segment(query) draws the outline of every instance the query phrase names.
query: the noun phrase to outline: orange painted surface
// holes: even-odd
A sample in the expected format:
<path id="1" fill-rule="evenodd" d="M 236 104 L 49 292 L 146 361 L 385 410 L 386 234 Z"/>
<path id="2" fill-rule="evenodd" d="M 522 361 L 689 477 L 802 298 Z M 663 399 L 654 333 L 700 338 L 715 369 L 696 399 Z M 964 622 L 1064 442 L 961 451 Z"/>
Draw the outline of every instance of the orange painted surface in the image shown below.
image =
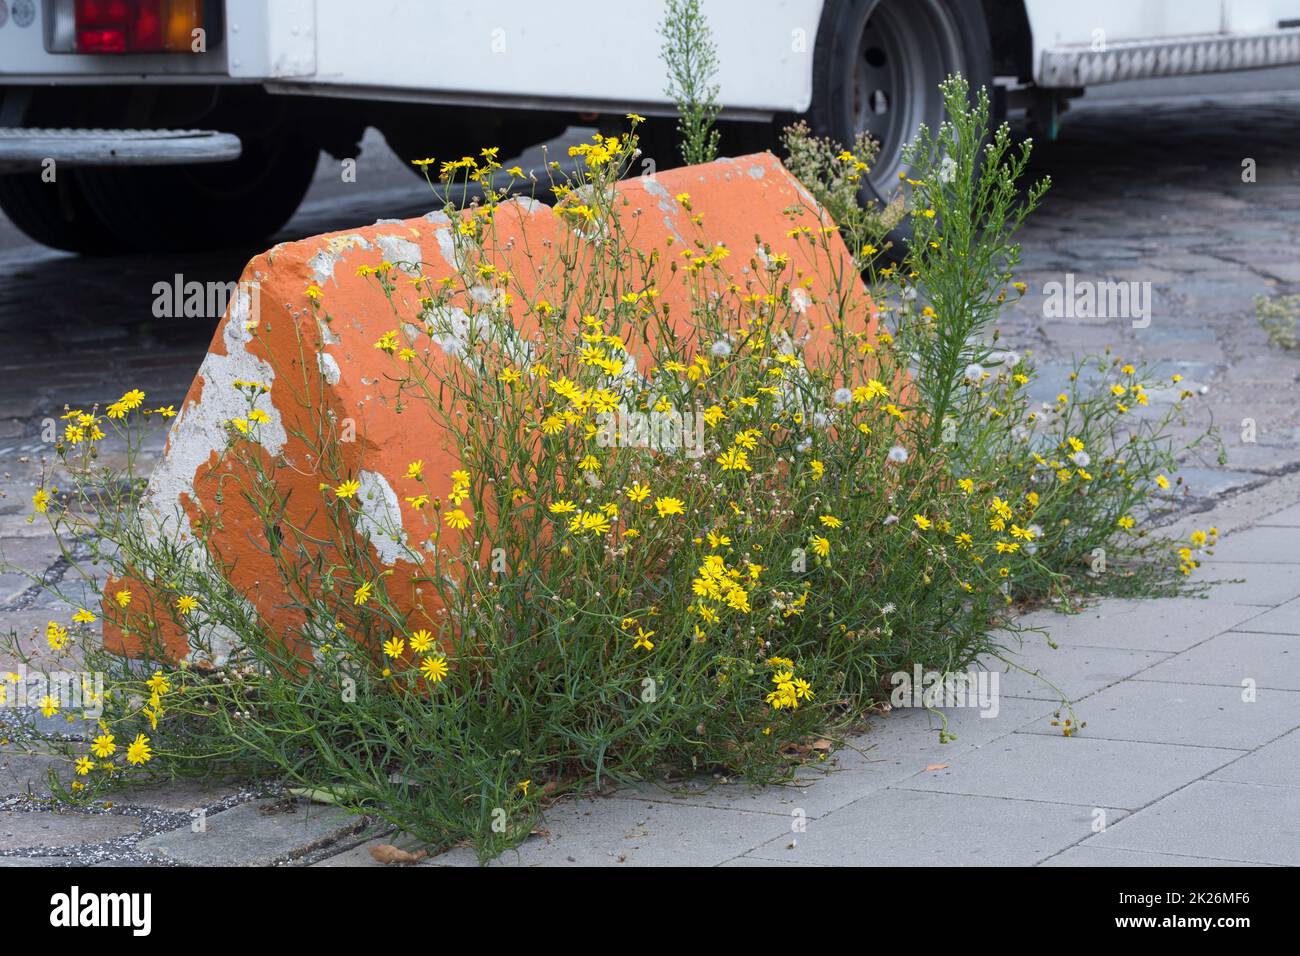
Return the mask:
<path id="1" fill-rule="evenodd" d="M 374 278 L 357 277 L 357 268 L 419 257 L 422 275 L 435 279 L 456 274 L 444 255 L 451 226 L 444 216 L 431 216 L 321 236 L 276 247 L 249 262 L 240 281 L 260 284 L 259 308 L 247 317 L 232 306 L 213 338 L 209 356 L 186 397 L 151 489 L 155 508 L 183 508 L 194 536 L 201 538 L 276 638 L 292 644 L 303 623 L 276 569 L 258 512 L 245 498 L 249 491 L 280 498 L 267 510 L 283 514 L 283 527 L 302 529 L 310 538 L 331 539 L 330 495 L 319 485 L 366 472 L 384 477 L 399 506 L 408 549 L 392 563 L 364 536 L 344 535 L 370 555 L 376 574 L 385 570 L 388 593 L 410 615 L 409 627 L 433 626 L 429 596 L 418 592 L 430 511 L 416 512 L 402 499 L 423 492 L 445 499 L 451 489 L 449 474 L 461 466 L 456 449 L 418 401 L 408 396 L 400 410 L 392 380 L 398 360 L 373 346 L 380 336 L 401 326 Z M 816 258 L 807 244 L 786 236 L 795 225 L 817 225 L 810 212 L 792 220 L 786 210 L 814 203 L 770 153 L 659 173 L 653 181 L 632 178 L 618 185 L 622 221 L 637 251 L 660 251 L 654 282 L 679 329 L 691 312 L 685 271 L 670 272 L 670 265 L 697 234 L 691 216 L 703 216 L 702 238 L 732 250 L 723 265 L 743 287 L 760 238 L 794 267 L 814 274 L 813 301 L 828 298 L 825 253 Z M 105 643 L 118 653 L 139 654 L 140 640 L 120 627 L 128 615 L 135 631 L 149 619 L 170 656 L 182 659 L 189 649 L 172 607 L 175 598 L 139 579 L 107 585 L 104 605 Z M 266 381 L 271 390 L 257 405 L 272 412 L 284 441 L 256 450 L 273 483 L 252 483 L 246 464 L 216 453 L 225 443 L 217 423 L 237 373 L 248 368 L 242 378 Z M 527 202 L 503 204 L 497 212 L 495 262 L 511 270 L 533 299 L 536 264 L 553 265 L 554 244 L 568 227 L 547 206 Z M 315 434 L 321 411 L 355 423 L 355 442 L 331 444 L 339 456 L 339 472 L 325 468 L 300 433 Z M 839 284 L 851 290 L 857 327 L 875 334 L 875 313 L 838 235 L 831 235 Z M 424 293 L 402 278 L 394 295 L 402 319 L 422 328 L 416 300 Z M 811 355 L 829 338 L 816 304 L 800 318 Z M 523 336 L 535 332 L 535 320 L 517 295 L 511 311 Z M 332 318 L 328 325 L 317 321 L 305 291 L 315 282 L 323 291 L 319 312 Z M 278 545 L 308 556 L 322 549 L 310 540 L 285 540 Z M 405 477 L 409 461 L 424 460 L 425 487 Z M 131 604 L 123 610 L 111 598 L 124 585 L 134 593 Z M 431 363 L 457 361 L 430 345 Z M 413 346 L 422 352 L 430 340 L 422 332 Z M 336 597 L 347 597 L 357 582 L 346 582 Z M 689 193 L 690 212 L 673 197 Z M 322 368 L 338 375 L 334 385 L 322 378 Z M 642 362 L 651 356 L 629 343 Z"/>

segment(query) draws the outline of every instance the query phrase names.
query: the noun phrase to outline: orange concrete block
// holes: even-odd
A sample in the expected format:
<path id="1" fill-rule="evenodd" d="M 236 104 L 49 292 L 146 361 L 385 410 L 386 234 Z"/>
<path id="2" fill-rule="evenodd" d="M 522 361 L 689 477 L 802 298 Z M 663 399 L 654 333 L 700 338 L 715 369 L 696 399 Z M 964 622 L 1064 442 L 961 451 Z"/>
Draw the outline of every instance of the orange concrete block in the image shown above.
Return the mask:
<path id="1" fill-rule="evenodd" d="M 451 220 L 440 212 L 422 218 L 389 222 L 277 246 L 251 261 L 171 430 L 166 451 L 149 484 L 146 510 L 158 534 L 186 541 L 199 539 L 272 632 L 292 647 L 303 623 L 271 554 L 276 546 L 313 551 L 311 540 L 267 542 L 261 518 L 247 496 L 262 496 L 268 511 L 283 515 L 283 525 L 325 541 L 333 533 L 320 484 L 340 473 L 359 479 L 362 513 L 351 533 L 378 573 L 389 571 L 385 587 L 416 619 L 433 611 L 417 583 L 428 558 L 426 524 L 403 499 L 417 492 L 405 474 L 409 461 L 424 460 L 427 492 L 445 498 L 451 492 L 449 474 L 460 466 L 457 449 L 426 415 L 413 410 L 409 395 L 401 402 L 392 383 L 395 358 L 374 346 L 377 339 L 400 324 L 374 278 L 358 277 L 357 268 L 391 262 L 402 272 L 437 278 L 453 276 Z M 814 355 L 827 336 L 823 306 L 833 282 L 853 296 L 855 321 L 873 336 L 875 313 L 838 235 L 831 235 L 833 268 L 788 234 L 795 225 L 817 225 L 810 213 L 793 220 L 787 210 L 816 203 L 771 154 L 757 154 L 620 182 L 616 207 L 637 251 L 660 250 L 655 283 L 677 326 L 684 327 L 690 315 L 689 285 L 669 268 L 696 233 L 690 218 L 703 216 L 703 236 L 733 252 L 723 264 L 743 287 L 753 257 L 762 255 L 755 237 L 789 258 L 792 268 L 819 271 L 794 333 Z M 170 656 L 183 660 L 193 651 L 168 599 L 153 582 L 136 579 L 109 582 L 105 594 L 105 639 L 110 649 L 137 655 L 141 643 L 120 625 L 152 631 Z M 534 269 L 522 257 L 545 259 L 568 226 L 543 203 L 523 199 L 503 203 L 496 215 L 497 248 L 489 254 L 527 287 Z M 228 421 L 248 415 L 246 399 L 236 382 L 263 382 L 270 390 L 256 405 L 267 413 L 255 450 L 273 483 L 253 483 L 245 463 L 222 455 Z M 356 440 L 334 444 L 341 471 L 326 470 L 307 436 L 316 435 L 322 411 L 338 423 L 353 422 Z M 419 292 L 400 284 L 394 296 L 402 316 L 428 341 L 417 313 Z M 432 348 L 442 363 L 458 361 L 454 329 Z M 523 337 L 536 331 L 519 295 L 510 310 Z M 221 659 L 236 639 L 231 634 L 216 640 L 212 656 Z M 305 291 L 313 284 L 322 290 L 321 308 L 314 311 Z M 125 608 L 114 595 L 126 587 L 133 595 Z M 689 211 L 675 196 L 689 193 Z M 644 372 L 652 356 L 638 355 Z"/>

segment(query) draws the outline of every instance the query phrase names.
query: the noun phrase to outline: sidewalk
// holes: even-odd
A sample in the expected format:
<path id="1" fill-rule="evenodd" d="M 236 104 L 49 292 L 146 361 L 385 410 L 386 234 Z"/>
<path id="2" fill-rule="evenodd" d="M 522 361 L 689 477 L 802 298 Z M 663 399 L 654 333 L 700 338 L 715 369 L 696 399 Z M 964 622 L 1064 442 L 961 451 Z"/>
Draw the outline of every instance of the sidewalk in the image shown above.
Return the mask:
<path id="1" fill-rule="evenodd" d="M 1246 579 L 1214 585 L 1208 599 L 1106 600 L 1073 617 L 1037 612 L 1024 623 L 1048 629 L 1057 648 L 1030 634 L 1017 660 L 1030 670 L 1041 668 L 1068 696 L 1087 728 L 1069 739 L 1049 723 L 1058 705 L 1048 686 L 1022 672 L 1001 673 L 996 717 L 968 708 L 947 711 L 955 742 L 939 744 L 936 721 L 922 709 L 894 709 L 796 785 L 758 789 L 717 779 L 674 793 L 649 784 L 597 798 L 561 802 L 548 811 L 543 829 L 498 865 L 1255 865 L 1300 864 L 1300 548 L 1300 505 L 1294 504 L 1224 538 L 1200 579 Z M 46 761 L 13 742 L 0 747 L 0 866 L 81 865 L 376 865 L 369 848 L 402 839 L 328 807 L 308 806 L 247 790 L 181 785 L 122 794 L 111 805 L 89 813 L 59 810 L 43 799 Z M 424 865 L 475 865 L 473 852 L 461 847 L 424 861 Z M 1225 531 L 1233 529 L 1233 512 L 1259 512 L 1258 501 L 1230 501 L 1223 507 Z M 1294 481 L 1282 480 L 1277 490 L 1294 502 Z"/>

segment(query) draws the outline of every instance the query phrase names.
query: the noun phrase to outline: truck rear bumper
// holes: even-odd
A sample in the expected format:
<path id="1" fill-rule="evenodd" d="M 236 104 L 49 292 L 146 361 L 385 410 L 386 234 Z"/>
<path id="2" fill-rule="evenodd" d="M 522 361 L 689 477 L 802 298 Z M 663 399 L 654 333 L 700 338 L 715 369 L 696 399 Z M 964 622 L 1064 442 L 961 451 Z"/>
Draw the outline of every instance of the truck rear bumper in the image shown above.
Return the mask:
<path id="1" fill-rule="evenodd" d="M 204 130 L 149 130 L 49 129 L 14 127 L 0 127 L 0 174 L 42 169 L 50 160 L 67 167 L 90 166 L 136 166 L 214 163 L 233 161 L 241 156 L 242 146 L 239 137 L 230 133 Z"/>

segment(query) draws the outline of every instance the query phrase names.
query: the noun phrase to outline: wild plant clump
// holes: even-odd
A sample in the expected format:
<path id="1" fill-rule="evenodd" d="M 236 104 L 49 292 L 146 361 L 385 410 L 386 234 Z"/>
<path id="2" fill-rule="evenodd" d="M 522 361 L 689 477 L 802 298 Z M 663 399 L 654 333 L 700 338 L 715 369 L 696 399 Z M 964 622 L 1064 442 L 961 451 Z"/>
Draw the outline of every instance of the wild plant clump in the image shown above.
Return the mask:
<path id="1" fill-rule="evenodd" d="M 401 475 L 434 547 L 421 579 L 427 606 L 411 611 L 356 534 L 360 486 L 336 452 L 337 423 L 320 420 L 316 435 L 325 530 L 291 528 L 251 438 L 265 423 L 259 382 L 241 383 L 249 411 L 229 424 L 225 454 L 251 477 L 229 488 L 257 513 L 300 625 L 287 637 L 253 614 L 204 545 L 160 538 L 138 511 L 139 475 L 104 468 L 92 453 L 102 424 L 132 442 L 145 396 L 132 392 L 106 411 L 71 412 L 58 466 L 66 477 L 36 495 L 39 515 L 91 557 L 85 573 L 148 580 L 193 648 L 210 652 L 218 639 L 237 650 L 204 666 L 174 663 L 147 635 L 141 660 L 106 654 L 93 636 L 93 611 L 49 626 L 53 654 L 83 653 L 86 668 L 106 674 L 99 731 L 67 797 L 81 801 L 125 780 L 234 771 L 267 773 L 348 809 L 380 817 L 439 847 L 470 840 L 485 858 L 525 839 L 545 802 L 565 792 L 715 769 L 761 782 L 785 777 L 886 696 L 889 675 L 914 667 L 958 672 L 1003 652 L 994 637 L 1016 599 L 1087 587 L 1091 551 L 1107 547 L 1113 565 L 1167 545 L 1134 537 L 1174 463 L 1161 426 L 1131 418 L 1150 388 L 1135 368 L 1107 362 L 1098 395 L 1066 394 L 1049 413 L 1032 409 L 1023 392 L 1033 373 L 1027 357 L 999 354 L 982 342 L 1007 297 L 1016 295 L 1014 233 L 1046 186 L 1016 191 L 1029 148 L 1013 149 L 1003 128 L 984 146 L 987 103 L 948 83 L 949 124 L 921 138 L 908 200 L 914 238 L 901 264 L 868 257 L 869 287 L 886 323 L 872 336 L 857 275 L 838 275 L 833 226 L 812 203 L 788 209 L 789 235 L 806 253 L 803 265 L 761 243 L 752 252 L 715 245 L 699 215 L 671 274 L 690 289 L 690 316 L 667 315 L 613 188 L 636 158 L 636 130 L 574 148 L 578 172 L 552 181 L 563 238 L 555 249 L 521 255 L 513 272 L 499 266 L 495 213 L 522 171 L 500 169 L 493 150 L 442 165 L 443 184 L 478 183 L 486 198 L 471 210 L 452 209 L 457 277 L 433 281 L 386 263 L 368 273 L 402 325 L 398 282 L 419 288 L 423 340 L 407 348 L 394 332 L 374 343 L 392 362 L 387 388 L 461 451 L 447 499 L 427 493 L 422 459 Z M 612 425 L 629 412 L 698 424 L 698 439 L 668 445 L 626 440 Z M 470 338 L 457 362 L 428 360 L 452 307 L 470 316 Z M 504 302 L 523 297 L 536 324 L 525 344 Z M 815 349 L 790 333 L 806 314 L 824 331 Z M 810 295 L 814 269 L 826 270 L 828 295 Z M 310 287 L 311 307 L 324 317 L 329 295 Z M 134 598 L 110 593 L 108 612 Z"/>

